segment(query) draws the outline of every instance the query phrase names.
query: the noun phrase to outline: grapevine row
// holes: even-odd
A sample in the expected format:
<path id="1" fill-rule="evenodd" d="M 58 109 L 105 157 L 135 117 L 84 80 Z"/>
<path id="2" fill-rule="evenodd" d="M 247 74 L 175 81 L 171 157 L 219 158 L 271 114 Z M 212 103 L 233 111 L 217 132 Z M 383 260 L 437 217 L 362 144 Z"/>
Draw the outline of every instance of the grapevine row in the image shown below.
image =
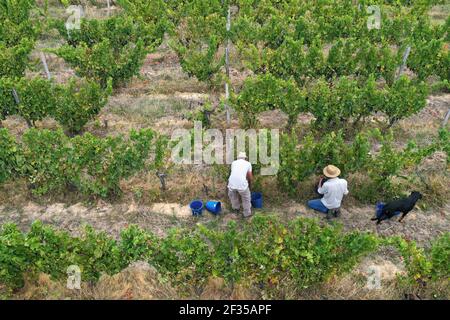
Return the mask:
<path id="1" fill-rule="evenodd" d="M 199 225 L 193 229 L 172 229 L 166 237 L 162 238 L 134 226 L 122 230 L 118 241 L 103 233 L 95 231 L 89 226 L 80 237 L 74 237 L 63 231 L 59 231 L 38 221 L 33 224 L 29 232 L 23 234 L 14 224 L 4 224 L 0 231 L 0 281 L 12 289 L 24 286 L 24 272 L 29 278 L 44 272 L 56 280 L 65 280 L 68 266 L 75 265 L 80 268 L 82 280 L 94 282 L 104 273 L 114 275 L 135 261 L 147 261 L 156 268 L 158 272 L 169 279 L 171 284 L 184 291 L 194 287 L 203 287 L 210 277 L 219 275 L 230 285 L 240 284 L 253 287 L 258 286 L 271 298 L 283 298 L 283 288 L 290 287 L 299 290 L 323 283 L 331 277 L 349 272 L 366 256 L 381 247 L 390 246 L 398 249 L 405 263 L 406 273 L 401 280 L 418 289 L 437 281 L 445 281 L 449 275 L 447 264 L 450 252 L 450 239 L 448 233 L 434 241 L 429 249 L 418 248 L 415 243 L 398 238 L 381 239 L 373 235 L 357 231 L 345 234 L 338 226 L 320 226 L 316 221 L 300 218 L 284 223 L 272 216 L 256 216 L 252 221 L 239 227 L 234 222 L 222 229 L 212 229 Z"/>
<path id="2" fill-rule="evenodd" d="M 0 121 L 11 115 L 19 115 L 24 118 L 30 127 L 35 126 L 35 122 L 46 118 L 51 117 L 58 121 L 70 135 L 76 134 L 80 133 L 87 122 L 95 117 L 106 104 L 111 91 L 111 83 L 106 90 L 102 89 L 99 84 L 91 80 L 78 81 L 73 79 L 67 84 L 57 84 L 52 81 L 37 77 L 32 79 L 22 78 L 0 78 Z"/>
<path id="3" fill-rule="evenodd" d="M 392 132 L 384 135 L 377 129 L 370 132 L 357 134 L 352 143 L 346 143 L 342 131 L 334 132 L 324 135 L 318 142 L 311 133 L 300 140 L 295 132 L 282 135 L 280 154 L 280 169 L 278 175 L 278 181 L 281 188 L 287 192 L 296 193 L 300 184 L 312 175 L 319 174 L 324 166 L 331 162 L 342 168 L 347 180 L 354 173 L 362 172 L 367 176 L 364 185 L 355 188 L 355 196 L 365 201 L 377 201 L 384 197 L 390 197 L 398 193 L 398 187 L 393 182 L 393 178 L 398 177 L 405 170 L 413 170 L 426 158 L 438 151 L 447 152 L 447 161 L 450 161 L 450 135 L 448 130 L 442 129 L 432 143 L 426 146 L 419 146 L 411 140 L 404 148 L 399 149 L 394 146 L 394 137 Z M 380 145 L 378 152 L 372 152 L 374 142 Z"/>
<path id="4" fill-rule="evenodd" d="M 28 182 L 28 186 L 34 195 L 42 195 L 57 192 L 63 192 L 74 188 L 83 194 L 90 196 L 109 197 L 120 195 L 120 181 L 125 179 L 144 169 L 150 170 L 160 166 L 165 157 L 166 149 L 165 138 L 159 136 L 149 128 L 138 131 L 131 130 L 128 140 L 121 137 L 114 137 L 98 138 L 89 133 L 71 138 L 67 137 L 61 130 L 53 131 L 48 130 L 30 129 L 23 134 L 21 143 L 17 141 L 9 133 L 7 129 L 0 129 L 0 183 L 23 177 Z"/>

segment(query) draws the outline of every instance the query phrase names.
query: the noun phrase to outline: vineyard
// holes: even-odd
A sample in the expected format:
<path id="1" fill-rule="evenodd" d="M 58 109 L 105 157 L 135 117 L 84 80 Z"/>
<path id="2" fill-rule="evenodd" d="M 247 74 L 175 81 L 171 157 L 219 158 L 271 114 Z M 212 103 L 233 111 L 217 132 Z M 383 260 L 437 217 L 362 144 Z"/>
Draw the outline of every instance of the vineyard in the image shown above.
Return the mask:
<path id="1" fill-rule="evenodd" d="M 444 0 L 397 1 L 379 0 L 340 1 L 265 0 L 0 0 L 0 299 L 141 299 L 405 299 L 450 299 L 450 130 L 450 4 Z M 279 162 L 275 175 L 263 175 L 262 163 L 253 163 L 253 189 L 264 194 L 264 205 L 249 221 L 233 216 L 226 189 L 230 165 L 215 163 L 180 164 L 173 161 L 174 132 L 180 128 L 192 133 L 199 122 L 204 142 L 212 129 L 223 136 L 229 129 L 279 129 Z M 331 163 L 340 168 L 351 193 L 344 200 L 341 218 L 330 222 L 304 205 L 316 196 L 315 187 L 324 167 Z M 424 197 L 402 224 L 394 218 L 378 226 L 370 222 L 376 203 L 408 195 L 418 190 Z M 222 214 L 193 217 L 188 204 L 195 199 L 222 201 Z M 81 290 L 66 289 L 67 267 L 75 265 L 81 269 Z M 382 290 L 367 289 L 368 265 L 381 269 Z M 143 280 L 147 291 L 142 292 L 131 284 Z M 129 288 L 125 293 L 109 292 L 107 287 Z M 252 143 L 249 139 L 244 146 L 248 154 Z"/>

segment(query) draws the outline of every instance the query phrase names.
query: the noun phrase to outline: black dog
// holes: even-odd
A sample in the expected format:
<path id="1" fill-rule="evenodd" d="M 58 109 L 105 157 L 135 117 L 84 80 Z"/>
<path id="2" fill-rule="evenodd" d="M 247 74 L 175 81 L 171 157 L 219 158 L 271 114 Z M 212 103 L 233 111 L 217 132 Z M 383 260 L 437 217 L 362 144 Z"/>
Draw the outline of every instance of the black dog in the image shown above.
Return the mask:
<path id="1" fill-rule="evenodd" d="M 414 191 L 409 197 L 389 202 L 384 207 L 380 216 L 381 217 L 377 217 L 370 219 L 373 221 L 377 220 L 377 224 L 380 224 L 384 220 L 392 218 L 396 212 L 401 212 L 403 213 L 399 221 L 400 223 L 404 219 L 407 214 L 415 207 L 417 201 L 422 198 L 422 194 L 418 192 Z"/>

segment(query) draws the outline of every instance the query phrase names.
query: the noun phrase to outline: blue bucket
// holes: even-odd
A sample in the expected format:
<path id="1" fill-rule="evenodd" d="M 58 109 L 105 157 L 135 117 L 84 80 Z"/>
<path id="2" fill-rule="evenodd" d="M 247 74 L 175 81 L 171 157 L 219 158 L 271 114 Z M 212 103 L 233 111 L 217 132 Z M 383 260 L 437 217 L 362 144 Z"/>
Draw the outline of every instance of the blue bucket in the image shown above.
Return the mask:
<path id="1" fill-rule="evenodd" d="M 253 207 L 256 208 L 262 208 L 263 206 L 263 198 L 262 193 L 258 192 L 252 192 L 251 197 L 251 202 Z"/>
<path id="2" fill-rule="evenodd" d="M 384 209 L 385 204 L 381 202 L 378 202 L 376 205 L 376 217 L 379 218 L 380 218 L 382 211 L 383 207 Z"/>
<path id="3" fill-rule="evenodd" d="M 221 202 L 215 201 L 208 201 L 205 206 L 208 211 L 216 215 L 218 215 L 221 211 Z"/>
<path id="4" fill-rule="evenodd" d="M 203 206 L 203 202 L 200 200 L 195 200 L 190 203 L 190 207 L 192 211 L 193 216 L 201 215 L 202 214 Z"/>
<path id="5" fill-rule="evenodd" d="M 376 217 L 379 218 L 381 217 L 382 211 L 385 205 L 386 204 L 382 202 L 378 202 L 376 205 Z M 401 214 L 401 212 L 395 212 L 393 216 L 396 216 Z"/>

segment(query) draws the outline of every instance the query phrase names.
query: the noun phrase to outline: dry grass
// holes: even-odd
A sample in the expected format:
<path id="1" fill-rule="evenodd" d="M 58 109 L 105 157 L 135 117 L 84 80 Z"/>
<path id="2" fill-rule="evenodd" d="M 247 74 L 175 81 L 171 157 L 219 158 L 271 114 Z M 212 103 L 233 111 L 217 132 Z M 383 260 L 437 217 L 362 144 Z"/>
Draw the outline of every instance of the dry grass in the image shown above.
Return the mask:
<path id="1" fill-rule="evenodd" d="M 27 280 L 25 287 L 12 297 L 17 300 L 126 300 L 191 299 L 198 300 L 253 300 L 268 299 L 266 292 L 240 284 L 236 284 L 232 287 L 221 278 L 211 277 L 201 291 L 200 295 L 194 292 L 180 296 L 177 290 L 159 279 L 158 275 L 151 271 L 136 270 L 131 267 L 113 276 L 103 276 L 96 285 L 82 283 L 81 290 L 68 290 L 63 282 L 52 281 L 48 275 L 42 274 L 35 280 Z M 431 284 L 420 290 L 402 286 L 394 278 L 388 279 L 382 278 L 381 289 L 371 289 L 367 287 L 367 276 L 361 273 L 352 273 L 340 278 L 334 277 L 325 284 L 299 291 L 295 285 L 291 286 L 284 284 L 283 288 L 277 288 L 278 292 L 277 296 L 271 298 L 295 300 L 393 300 L 426 299 L 449 299 L 450 295 L 448 281 Z M 7 294 L 4 298 L 10 298 Z"/>
<path id="2" fill-rule="evenodd" d="M 208 279 L 208 280 L 201 293 L 198 297 L 198 299 L 203 300 L 253 300 L 258 299 L 257 293 L 252 289 L 241 284 L 237 284 L 233 286 L 228 285 L 223 278 L 216 277 L 212 277 Z"/>
<path id="3" fill-rule="evenodd" d="M 431 19 L 434 24 L 444 24 L 446 20 L 450 13 L 450 4 L 446 3 L 448 4 L 437 5 L 433 7 L 429 13 Z"/>
<path id="4" fill-rule="evenodd" d="M 156 270 L 144 262 L 136 262 L 116 275 L 110 276 L 104 274 L 94 286 L 83 282 L 80 290 L 75 289 L 73 290 L 67 288 L 66 283 L 59 281 L 53 281 L 48 275 L 40 274 L 37 279 L 27 279 L 25 286 L 14 297 L 14 299 L 55 300 L 67 299 L 100 300 L 143 300 L 166 299 L 177 299 L 178 295 L 176 291 L 166 281 L 162 280 Z"/>
<path id="5" fill-rule="evenodd" d="M 47 275 L 41 274 L 35 279 L 27 279 L 24 287 L 14 295 L 14 299 L 37 299 L 41 300 L 72 299 L 146 300 L 159 299 L 178 299 L 182 298 L 206 300 L 250 300 L 271 298 L 301 300 L 369 300 L 432 299 L 448 299 L 450 294 L 448 281 L 430 284 L 426 287 L 419 290 L 406 286 L 401 286 L 396 279 L 405 272 L 399 265 L 379 255 L 365 259 L 354 271 L 341 277 L 333 277 L 323 284 L 300 290 L 295 284 L 288 281 L 283 281 L 276 285 L 263 289 L 249 286 L 242 283 L 231 285 L 222 278 L 218 277 L 210 277 L 202 288 L 193 289 L 189 292 L 181 292 L 176 288 L 171 287 L 166 280 L 162 278 L 154 268 L 144 262 L 137 262 L 115 275 L 103 275 L 96 284 L 89 284 L 82 282 L 81 290 L 68 290 L 64 281 L 54 281 Z M 380 288 L 368 288 L 369 268 L 375 268 L 379 271 L 380 279 Z"/>
<path id="6" fill-rule="evenodd" d="M 446 114 L 450 108 L 450 94 L 444 94 L 440 95 L 429 97 L 427 106 L 416 115 L 403 120 L 394 127 L 395 136 L 397 141 L 402 142 L 413 139 L 420 143 L 427 143 L 432 137 L 436 136 L 438 131 L 441 126 Z"/>
<path id="7" fill-rule="evenodd" d="M 82 282 L 80 290 L 75 290 L 67 289 L 66 284 L 62 281 L 55 281 L 45 274 L 41 274 L 35 279 L 27 279 L 24 287 L 18 292 L 14 294 L 13 298 L 17 300 L 102 300 L 158 300 L 163 299 L 168 300 L 185 298 L 189 299 L 212 300 L 254 300 L 260 298 L 255 289 L 250 288 L 241 284 L 237 284 L 233 286 L 225 283 L 224 279 L 215 277 L 211 277 L 203 288 L 200 288 L 200 295 L 194 292 L 184 293 L 182 297 L 177 290 L 169 285 L 166 280 L 162 279 L 155 269 L 144 262 L 138 262 L 125 269 L 119 273 L 113 276 L 103 275 L 96 284 L 90 284 Z"/>

